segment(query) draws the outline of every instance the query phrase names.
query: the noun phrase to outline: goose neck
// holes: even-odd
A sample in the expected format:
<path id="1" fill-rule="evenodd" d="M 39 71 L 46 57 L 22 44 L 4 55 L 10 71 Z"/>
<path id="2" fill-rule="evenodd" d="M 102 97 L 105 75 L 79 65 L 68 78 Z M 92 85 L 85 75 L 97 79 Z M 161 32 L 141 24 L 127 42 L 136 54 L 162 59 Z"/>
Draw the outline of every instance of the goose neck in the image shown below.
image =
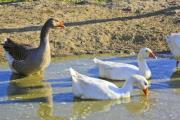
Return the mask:
<path id="1" fill-rule="evenodd" d="M 150 71 L 146 61 L 145 58 L 140 58 L 142 57 L 139 58 L 138 56 L 138 63 L 140 74 L 144 76 L 148 76 L 146 75 L 149 74 L 149 70 Z"/>
<path id="2" fill-rule="evenodd" d="M 50 28 L 48 24 L 46 23 L 45 23 L 41 30 L 40 37 L 40 46 L 44 46 L 49 43 L 49 34 Z"/>
<path id="3" fill-rule="evenodd" d="M 118 90 L 119 94 L 124 94 L 132 91 L 133 87 L 133 83 L 135 82 L 131 80 L 127 80 L 124 84 L 122 88 L 119 88 L 119 92 Z"/>
<path id="4" fill-rule="evenodd" d="M 139 57 L 138 57 L 137 61 L 138 59 L 138 63 L 139 67 L 146 65 L 146 61 L 145 58 Z"/>

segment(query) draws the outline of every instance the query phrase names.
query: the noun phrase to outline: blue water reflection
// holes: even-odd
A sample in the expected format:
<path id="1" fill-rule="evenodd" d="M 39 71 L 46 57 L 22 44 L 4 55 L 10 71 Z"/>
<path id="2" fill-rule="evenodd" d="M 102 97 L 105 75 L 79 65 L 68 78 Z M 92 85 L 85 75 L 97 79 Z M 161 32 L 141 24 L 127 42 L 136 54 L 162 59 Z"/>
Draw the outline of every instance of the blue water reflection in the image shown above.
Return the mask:
<path id="1" fill-rule="evenodd" d="M 98 69 L 96 65 L 94 64 L 92 59 L 81 59 L 79 60 L 72 60 L 61 62 L 56 62 L 51 64 L 47 70 L 45 76 L 46 81 L 50 84 L 54 91 L 53 94 L 54 102 L 68 102 L 73 101 L 73 95 L 71 91 L 72 83 L 72 81 L 68 71 L 68 67 L 69 69 L 71 67 L 84 74 L 95 77 L 98 77 Z M 176 61 L 171 59 L 163 59 L 153 60 L 149 59 L 151 60 L 147 60 L 149 66 L 152 72 L 151 89 L 166 89 L 171 87 L 168 82 L 164 81 L 169 81 L 175 67 L 175 65 Z M 0 69 L 0 92 L 1 104 L 5 102 L 4 101 L 8 95 L 7 93 L 8 85 L 10 81 L 11 74 L 12 74 L 8 68 L 6 69 Z M 135 57 L 128 58 L 108 57 L 106 58 L 102 58 L 102 60 L 118 62 L 123 62 L 132 64 L 137 65 L 137 62 Z M 57 90 L 61 88 L 69 88 L 67 92 L 62 93 Z M 18 102 L 16 101 L 15 101 L 13 102 Z"/>

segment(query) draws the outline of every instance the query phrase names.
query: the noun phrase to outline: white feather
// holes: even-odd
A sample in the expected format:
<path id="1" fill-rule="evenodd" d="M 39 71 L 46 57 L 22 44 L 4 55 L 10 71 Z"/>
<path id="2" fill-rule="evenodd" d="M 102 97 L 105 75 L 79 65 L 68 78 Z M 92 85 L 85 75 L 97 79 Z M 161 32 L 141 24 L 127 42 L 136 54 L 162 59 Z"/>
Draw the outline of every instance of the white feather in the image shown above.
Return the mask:
<path id="1" fill-rule="evenodd" d="M 180 58 L 180 51 L 179 53 L 180 49 L 180 33 L 170 33 L 172 34 L 168 36 L 167 35 L 166 40 L 171 51 L 175 58 L 179 60 Z"/>
<path id="2" fill-rule="evenodd" d="M 12 66 L 12 64 L 14 60 L 12 56 L 10 55 L 8 51 L 5 51 L 6 58 L 10 66 Z"/>
<path id="3" fill-rule="evenodd" d="M 5 50 L 5 55 L 9 65 L 12 71 L 12 72 L 17 73 L 17 71 L 13 68 L 12 63 L 13 65 L 14 58 L 10 55 L 8 51 Z M 4 45 L 7 40 L 6 38 L 4 41 Z"/>
<path id="4" fill-rule="evenodd" d="M 138 75 L 134 75 L 126 81 L 124 85 L 120 88 L 114 84 L 110 82 L 100 79 L 91 77 L 81 74 L 77 72 L 71 68 L 70 69 L 70 73 L 72 77 L 72 88 L 73 94 L 77 97 L 79 97 L 83 99 L 96 99 L 101 100 L 114 99 L 125 98 L 130 97 L 130 92 L 131 92 L 133 88 L 133 84 L 136 80 L 136 82 L 140 87 L 140 89 L 144 89 L 146 87 L 144 83 L 144 82 L 148 83 L 148 81 L 142 76 Z"/>
<path id="5" fill-rule="evenodd" d="M 114 80 L 127 80 L 131 75 L 136 74 L 142 75 L 147 79 L 149 79 L 151 76 L 151 71 L 148 66 L 145 59 L 149 57 L 150 53 L 153 51 L 148 48 L 141 48 L 138 54 L 137 61 L 138 59 L 138 67 L 134 65 L 125 63 L 118 62 L 104 61 L 94 58 L 94 63 L 96 63 L 99 69 L 99 76 L 103 78 Z M 157 58 L 155 57 L 154 57 L 155 59 Z M 147 51 L 149 52 L 146 52 Z"/>

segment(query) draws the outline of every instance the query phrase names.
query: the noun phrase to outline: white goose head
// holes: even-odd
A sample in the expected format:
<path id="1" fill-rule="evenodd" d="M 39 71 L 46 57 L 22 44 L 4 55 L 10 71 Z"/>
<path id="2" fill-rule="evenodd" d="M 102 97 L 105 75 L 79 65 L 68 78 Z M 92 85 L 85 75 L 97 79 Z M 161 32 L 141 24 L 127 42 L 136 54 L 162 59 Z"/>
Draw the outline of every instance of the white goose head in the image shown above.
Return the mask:
<path id="1" fill-rule="evenodd" d="M 151 49 L 147 48 L 141 48 L 138 54 L 138 58 L 140 59 L 144 59 L 149 57 L 152 58 L 156 59 L 157 58 L 154 53 L 153 53 Z"/>
<path id="2" fill-rule="evenodd" d="M 146 78 L 140 75 L 136 74 L 132 75 L 129 79 L 129 81 L 131 81 L 136 84 L 139 88 L 139 89 L 143 90 L 144 94 L 147 95 L 148 93 L 149 82 L 146 80 Z"/>

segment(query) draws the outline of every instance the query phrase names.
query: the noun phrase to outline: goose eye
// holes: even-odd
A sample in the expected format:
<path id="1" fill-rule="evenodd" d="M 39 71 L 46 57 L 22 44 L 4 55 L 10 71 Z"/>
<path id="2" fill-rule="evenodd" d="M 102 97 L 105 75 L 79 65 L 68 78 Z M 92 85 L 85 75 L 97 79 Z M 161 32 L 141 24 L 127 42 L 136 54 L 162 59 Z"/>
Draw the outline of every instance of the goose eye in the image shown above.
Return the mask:
<path id="1" fill-rule="evenodd" d="M 147 82 L 143 82 L 145 83 L 143 84 L 147 86 L 148 85 Z"/>

